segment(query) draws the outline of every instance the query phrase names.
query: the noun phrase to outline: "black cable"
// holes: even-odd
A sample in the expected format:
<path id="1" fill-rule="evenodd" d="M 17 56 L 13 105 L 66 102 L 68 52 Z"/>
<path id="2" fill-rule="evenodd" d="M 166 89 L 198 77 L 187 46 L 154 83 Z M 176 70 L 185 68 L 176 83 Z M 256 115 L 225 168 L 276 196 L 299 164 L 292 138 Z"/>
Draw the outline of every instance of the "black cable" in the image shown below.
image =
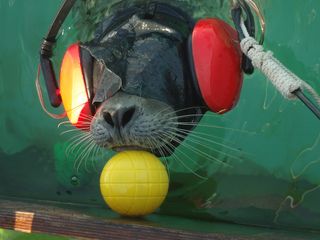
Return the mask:
<path id="1" fill-rule="evenodd" d="M 240 5 L 239 7 L 233 8 L 231 10 L 231 14 L 234 24 L 235 27 L 238 33 L 240 41 L 245 38 L 245 37 L 240 25 L 241 21 L 241 17 L 242 11 Z"/>
<path id="2" fill-rule="evenodd" d="M 54 20 L 46 36 L 43 40 L 40 51 L 41 57 L 45 57 L 45 58 L 49 59 L 52 57 L 53 53 L 52 54 L 53 49 L 56 39 L 56 37 L 60 29 L 62 24 L 65 20 L 65 19 L 68 15 L 76 0 L 65 0 Z"/>
<path id="3" fill-rule="evenodd" d="M 231 10 L 231 14 L 234 24 L 235 27 L 238 33 L 239 39 L 241 42 L 245 37 L 245 36 L 242 30 L 241 25 L 241 18 L 243 10 L 246 14 L 246 16 L 245 25 L 247 29 L 250 36 L 254 36 L 255 34 L 255 24 L 254 19 L 249 7 L 246 3 L 241 1 L 243 6 L 237 5 L 238 6 L 232 8 Z M 243 72 L 249 75 L 250 75 L 254 72 L 254 68 L 252 64 L 252 61 L 244 54 L 243 53 L 242 60 L 242 68 Z"/>
<path id="4" fill-rule="evenodd" d="M 62 24 L 65 20 L 65 19 L 68 15 L 76 0 L 65 0 L 65 1 L 58 12 L 53 22 L 47 35 L 46 36 L 46 40 L 55 41 L 55 39 L 59 31 Z"/>
<path id="5" fill-rule="evenodd" d="M 71 10 L 76 0 L 65 0 L 54 20 L 48 32 L 41 45 L 40 54 L 40 64 L 46 85 L 47 90 L 50 102 L 53 107 L 59 107 L 62 102 L 61 97 L 58 90 L 59 90 L 52 62 L 50 60 L 53 54 L 53 48 L 55 44 L 57 35 L 60 29 L 62 24 Z"/>
<path id="6" fill-rule="evenodd" d="M 246 15 L 246 18 L 244 23 L 250 36 L 254 37 L 256 32 L 255 26 L 255 22 L 254 17 L 251 11 L 250 7 L 244 0 L 240 0 L 239 2 Z"/>
<path id="7" fill-rule="evenodd" d="M 313 103 L 312 102 L 302 91 L 303 90 L 299 89 L 293 92 L 292 93 L 296 96 L 311 110 L 320 121 L 320 109 Z"/>

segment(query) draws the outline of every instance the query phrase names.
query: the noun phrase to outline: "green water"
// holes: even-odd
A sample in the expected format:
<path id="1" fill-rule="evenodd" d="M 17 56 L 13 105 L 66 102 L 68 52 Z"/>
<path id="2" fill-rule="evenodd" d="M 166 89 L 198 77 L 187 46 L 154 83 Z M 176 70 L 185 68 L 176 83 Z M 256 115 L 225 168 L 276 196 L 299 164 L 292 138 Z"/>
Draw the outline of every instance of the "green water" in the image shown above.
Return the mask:
<path id="1" fill-rule="evenodd" d="M 174 157 L 168 159 L 171 183 L 169 196 L 158 213 L 163 214 L 192 217 L 198 219 L 229 221 L 244 224 L 277 227 L 292 227 L 297 229 L 320 230 L 320 143 L 320 129 L 318 120 L 299 102 L 284 100 L 258 71 L 252 76 L 246 77 L 240 101 L 236 109 L 222 117 L 208 113 L 195 131 L 178 149 Z M 80 150 L 76 149 L 74 154 L 65 155 L 72 134 L 61 135 L 68 127 L 56 128 L 60 121 L 49 118 L 42 110 L 38 100 L 34 85 L 37 70 L 39 46 L 42 38 L 46 33 L 61 1 L 21 0 L 0 0 L 0 24 L 2 33 L 0 39 L 0 197 L 24 198 L 104 205 L 99 192 L 98 180 L 101 169 L 112 153 L 102 153 L 92 161 L 80 162 L 76 160 Z M 320 92 L 320 50 L 318 42 L 320 19 L 320 0 L 259 0 L 264 13 L 267 27 L 265 47 L 273 51 L 276 57 Z M 84 40 L 91 36 L 88 32 L 91 27 L 107 9 L 106 1 L 101 1 L 95 6 L 78 4 L 76 10 L 64 26 L 59 38 L 59 43 L 54 60 L 57 70 L 63 53 L 67 45 L 79 39 Z M 195 16 L 199 17 L 207 15 L 219 16 L 230 22 L 227 1 L 208 1 L 193 1 Z M 92 8 L 90 17 L 85 15 L 85 7 Z M 204 138 L 208 140 L 199 144 Z"/>

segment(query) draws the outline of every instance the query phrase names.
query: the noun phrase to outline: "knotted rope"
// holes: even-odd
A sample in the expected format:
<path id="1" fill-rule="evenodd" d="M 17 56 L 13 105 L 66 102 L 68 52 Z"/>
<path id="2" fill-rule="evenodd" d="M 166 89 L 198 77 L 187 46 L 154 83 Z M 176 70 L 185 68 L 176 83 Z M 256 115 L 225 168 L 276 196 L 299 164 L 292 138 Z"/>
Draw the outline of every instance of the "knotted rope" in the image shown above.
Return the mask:
<path id="1" fill-rule="evenodd" d="M 308 91 L 314 98 L 320 106 L 320 98 L 316 91 L 307 83 L 301 79 L 289 70 L 278 60 L 274 57 L 272 51 L 265 51 L 262 45 L 261 45 L 253 38 L 249 35 L 242 18 L 241 24 L 241 28 L 245 36 L 240 43 L 241 49 L 246 56 L 251 59 L 254 67 L 259 69 L 272 83 L 285 98 L 290 99 L 296 99 L 294 92 L 300 89 L 304 89 Z"/>

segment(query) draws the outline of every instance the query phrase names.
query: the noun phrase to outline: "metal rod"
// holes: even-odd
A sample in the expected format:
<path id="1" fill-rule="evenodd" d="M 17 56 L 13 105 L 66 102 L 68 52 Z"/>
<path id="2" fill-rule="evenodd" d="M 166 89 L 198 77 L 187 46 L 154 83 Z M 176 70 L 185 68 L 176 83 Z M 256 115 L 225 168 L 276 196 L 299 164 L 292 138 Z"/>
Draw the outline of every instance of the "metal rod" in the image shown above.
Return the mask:
<path id="1" fill-rule="evenodd" d="M 299 98 L 315 115 L 320 121 L 320 109 L 313 103 L 312 102 L 301 90 L 302 89 L 299 89 L 293 92 L 293 94 Z"/>

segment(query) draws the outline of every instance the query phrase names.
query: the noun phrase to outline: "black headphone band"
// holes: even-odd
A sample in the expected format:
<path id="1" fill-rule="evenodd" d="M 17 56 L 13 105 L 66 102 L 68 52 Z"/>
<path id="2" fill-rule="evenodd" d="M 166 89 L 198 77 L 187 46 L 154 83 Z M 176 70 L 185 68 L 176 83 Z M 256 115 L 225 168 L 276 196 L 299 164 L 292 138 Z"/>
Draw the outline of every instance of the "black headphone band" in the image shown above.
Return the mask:
<path id="1" fill-rule="evenodd" d="M 73 7 L 76 0 L 65 0 L 63 4 L 57 14 L 47 34 L 42 43 L 40 53 L 40 64 L 41 68 L 44 78 L 51 105 L 54 107 L 59 107 L 62 102 L 61 97 L 59 93 L 59 89 L 55 74 L 51 60 L 50 60 L 53 54 L 53 48 L 55 44 L 57 35 L 63 23 Z M 131 8 L 119 12 L 114 15 L 110 21 L 109 26 L 105 28 L 103 32 L 105 33 L 109 31 L 120 21 L 124 21 L 137 12 L 137 11 L 144 12 L 146 18 L 152 18 L 157 15 L 161 15 L 168 16 L 178 19 L 182 22 L 187 23 L 188 29 L 192 30 L 195 24 L 193 19 L 187 14 L 178 8 L 167 4 L 155 2 L 151 2 L 146 4 L 144 8 L 131 7 Z"/>
<path id="2" fill-rule="evenodd" d="M 60 94 L 58 92 L 58 86 L 55 75 L 52 63 L 50 59 L 53 54 L 53 47 L 56 41 L 56 37 L 60 29 L 62 24 L 65 20 L 73 6 L 76 0 L 65 0 L 54 20 L 47 34 L 42 43 L 40 53 L 40 64 L 49 97 L 50 102 L 53 107 L 59 107 L 62 102 Z"/>
<path id="3" fill-rule="evenodd" d="M 94 41 L 100 42 L 104 37 L 105 35 L 113 30 L 124 22 L 131 18 L 132 16 L 136 14 L 143 19 L 154 19 L 159 18 L 159 19 L 163 16 L 168 17 L 168 16 L 181 22 L 185 25 L 189 32 L 194 28 L 195 22 L 190 16 L 183 11 L 178 8 L 169 5 L 164 3 L 152 2 L 151 3 L 132 6 L 114 13 L 114 14 L 105 20 L 104 20 L 103 24 L 100 24 L 99 34 L 96 34 Z"/>
<path id="4" fill-rule="evenodd" d="M 65 0 L 65 1 L 58 12 L 47 34 L 42 43 L 40 52 L 41 56 L 51 57 L 52 55 L 52 49 L 56 41 L 56 37 L 61 27 L 61 26 L 65 20 L 73 6 L 76 0 Z"/>

